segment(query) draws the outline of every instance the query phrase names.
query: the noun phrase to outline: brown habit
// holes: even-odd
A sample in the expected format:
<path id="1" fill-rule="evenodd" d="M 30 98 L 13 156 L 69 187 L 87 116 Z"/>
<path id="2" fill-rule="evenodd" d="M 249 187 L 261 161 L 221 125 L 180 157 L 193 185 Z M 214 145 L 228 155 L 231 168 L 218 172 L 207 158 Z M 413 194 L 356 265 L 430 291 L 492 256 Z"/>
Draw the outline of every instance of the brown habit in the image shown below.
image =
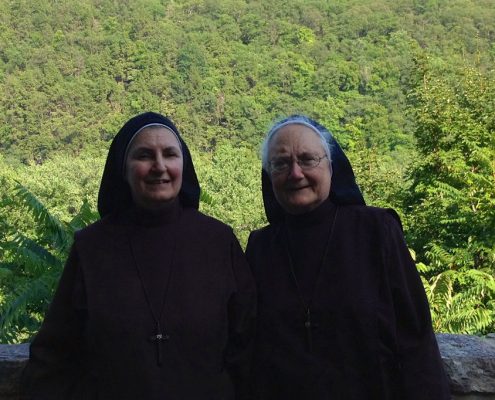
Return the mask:
<path id="1" fill-rule="evenodd" d="M 125 399 L 233 399 L 236 380 L 242 378 L 247 367 L 249 342 L 253 324 L 253 287 L 242 252 L 230 228 L 191 209 L 181 211 L 179 231 L 170 232 L 171 223 L 139 219 L 139 224 L 132 218 L 107 218 L 78 233 L 56 295 L 42 328 L 31 347 L 31 358 L 28 370 L 35 399 L 56 398 Z M 129 234 L 144 272 L 144 281 L 149 289 L 151 302 L 158 310 L 166 283 L 161 277 L 170 275 L 161 326 L 169 338 L 161 344 L 163 366 L 157 366 L 157 344 L 148 339 L 155 333 L 155 325 L 146 303 L 128 242 Z M 172 265 L 168 262 L 172 251 L 170 237 L 175 235 L 176 247 Z"/>
<path id="2" fill-rule="evenodd" d="M 328 143 L 331 154 L 332 177 L 329 198 L 313 210 L 297 216 L 287 214 L 275 198 L 268 172 L 262 171 L 262 186 L 265 211 L 270 225 L 251 234 L 246 251 L 258 288 L 258 312 L 257 335 L 253 368 L 253 384 L 257 400 L 450 400 L 449 388 L 432 328 L 428 305 L 423 286 L 404 239 L 398 215 L 393 211 L 366 206 L 348 159 L 334 138 L 323 126 L 304 116 L 295 115 L 278 122 L 271 132 L 286 123 L 302 123 L 320 133 Z"/>
<path id="3" fill-rule="evenodd" d="M 184 159 L 183 184 L 179 195 L 172 207 L 160 212 L 137 210 L 132 204 L 128 188 L 122 177 L 122 166 L 126 147 L 135 132 L 146 124 L 156 123 L 168 126 L 178 135 L 178 131 L 168 119 L 152 112 L 133 118 L 124 126 L 112 143 L 100 189 L 99 208 L 101 220 L 76 233 L 74 243 L 51 307 L 39 332 L 31 346 L 30 359 L 24 374 L 24 384 L 32 399 L 178 400 L 239 399 L 244 396 L 254 327 L 255 299 L 254 282 L 241 249 L 230 227 L 197 211 L 199 187 L 187 147 L 180 137 Z M 155 319 L 159 319 L 159 329 Z"/>
<path id="4" fill-rule="evenodd" d="M 273 224 L 252 234 L 246 252 L 258 286 L 258 332 L 253 366 L 257 399 L 270 400 L 331 400 L 335 399 L 356 400 L 450 400 L 448 387 L 431 324 L 428 307 L 423 287 L 404 241 L 400 227 L 396 219 L 386 210 L 363 206 L 339 206 L 336 212 L 334 230 L 325 260 L 315 281 L 312 294 L 301 289 L 307 297 L 311 297 L 311 328 L 312 352 L 308 351 L 308 330 L 305 326 L 306 317 L 289 271 L 284 239 L 284 230 L 305 229 L 321 236 L 326 236 L 324 227 L 335 207 L 324 204 L 316 218 L 310 218 L 305 227 L 302 221 L 289 221 L 285 224 Z M 294 261 L 305 255 L 308 265 L 314 259 L 319 269 L 319 250 L 316 257 L 311 255 L 314 248 L 309 235 L 307 242 L 295 250 Z"/>

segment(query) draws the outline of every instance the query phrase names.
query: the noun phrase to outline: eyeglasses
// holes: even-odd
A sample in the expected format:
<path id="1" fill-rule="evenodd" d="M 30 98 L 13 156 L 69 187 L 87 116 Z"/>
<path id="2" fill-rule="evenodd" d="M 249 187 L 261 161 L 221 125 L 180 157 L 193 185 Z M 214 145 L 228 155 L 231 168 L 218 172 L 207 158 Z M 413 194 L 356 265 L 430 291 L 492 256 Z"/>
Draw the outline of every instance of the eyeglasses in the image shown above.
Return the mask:
<path id="1" fill-rule="evenodd" d="M 272 172 L 280 173 L 289 171 L 293 163 L 293 159 L 289 157 L 280 157 L 272 159 L 269 163 L 271 173 Z M 304 156 L 300 158 L 296 158 L 295 161 L 303 171 L 310 170 L 317 167 L 320 163 L 322 159 L 327 158 L 327 154 L 321 157 L 315 155 L 313 156 Z"/>

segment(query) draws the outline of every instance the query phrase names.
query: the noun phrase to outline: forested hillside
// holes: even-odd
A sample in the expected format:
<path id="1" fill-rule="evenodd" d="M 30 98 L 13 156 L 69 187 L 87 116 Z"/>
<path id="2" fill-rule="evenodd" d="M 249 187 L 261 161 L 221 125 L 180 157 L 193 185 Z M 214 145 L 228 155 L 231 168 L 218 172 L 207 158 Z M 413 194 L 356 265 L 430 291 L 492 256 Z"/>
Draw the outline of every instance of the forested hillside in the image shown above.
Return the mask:
<path id="1" fill-rule="evenodd" d="M 94 219 L 95 199 L 107 148 L 122 123 L 131 116 L 150 109 L 170 116 L 177 124 L 192 150 L 203 190 L 201 209 L 232 225 L 244 245 L 250 230 L 265 224 L 260 191 L 258 147 L 268 127 L 276 119 L 291 113 L 306 113 L 331 129 L 350 157 L 360 185 L 369 204 L 396 208 L 401 215 L 410 247 L 415 254 L 430 299 L 436 330 L 479 333 L 495 330 L 495 0 L 269 0 L 92 0 L 0 0 L 0 198 L 0 341 L 26 340 L 37 328 L 63 264 L 72 231 Z"/>

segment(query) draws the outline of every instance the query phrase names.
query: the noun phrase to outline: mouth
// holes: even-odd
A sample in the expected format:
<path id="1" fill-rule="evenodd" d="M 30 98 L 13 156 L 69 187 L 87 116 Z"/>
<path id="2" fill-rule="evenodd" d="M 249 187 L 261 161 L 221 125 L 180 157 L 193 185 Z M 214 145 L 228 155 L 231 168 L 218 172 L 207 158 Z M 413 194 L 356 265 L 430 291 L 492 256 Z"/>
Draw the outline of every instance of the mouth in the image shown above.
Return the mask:
<path id="1" fill-rule="evenodd" d="M 307 186 L 293 187 L 288 187 L 286 190 L 290 192 L 294 192 L 302 190 L 308 188 L 309 186 L 305 185 Z"/>
<path id="2" fill-rule="evenodd" d="M 167 184 L 171 182 L 171 180 L 169 179 L 150 179 L 145 181 L 145 183 L 149 185 L 156 185 Z"/>

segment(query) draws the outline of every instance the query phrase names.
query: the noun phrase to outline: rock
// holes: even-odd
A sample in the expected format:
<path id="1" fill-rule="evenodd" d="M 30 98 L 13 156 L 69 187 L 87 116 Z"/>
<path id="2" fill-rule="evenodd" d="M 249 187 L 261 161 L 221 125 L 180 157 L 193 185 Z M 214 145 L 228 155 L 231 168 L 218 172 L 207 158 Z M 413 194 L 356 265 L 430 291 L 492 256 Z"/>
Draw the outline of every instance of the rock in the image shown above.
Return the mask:
<path id="1" fill-rule="evenodd" d="M 493 396 L 482 398 L 495 398 L 495 335 L 491 334 L 486 337 L 481 337 L 470 335 L 438 334 L 437 338 L 444 365 L 451 382 L 451 389 L 453 393 L 467 394 L 471 393 L 489 395 Z"/>
<path id="2" fill-rule="evenodd" d="M 469 335 L 438 334 L 437 338 L 445 369 L 449 377 L 454 400 L 495 400 L 495 332 L 484 337 Z M 20 374 L 28 358 L 29 344 L 11 345 L 0 345 L 0 400 L 20 400 L 19 391 Z"/>
<path id="3" fill-rule="evenodd" d="M 20 376 L 23 368 L 28 358 L 29 350 L 29 344 L 11 345 L 0 344 L 0 399 L 5 400 L 15 400 L 20 399 L 19 392 Z"/>

